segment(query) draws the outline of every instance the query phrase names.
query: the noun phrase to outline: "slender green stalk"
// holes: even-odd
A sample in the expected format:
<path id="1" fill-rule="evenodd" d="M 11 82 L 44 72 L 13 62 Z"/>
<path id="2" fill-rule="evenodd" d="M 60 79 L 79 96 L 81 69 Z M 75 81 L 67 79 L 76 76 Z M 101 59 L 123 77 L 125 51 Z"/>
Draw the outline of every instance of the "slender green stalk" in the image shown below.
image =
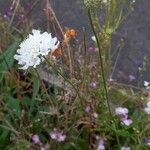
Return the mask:
<path id="1" fill-rule="evenodd" d="M 102 55 L 100 43 L 95 29 L 94 26 L 91 13 L 91 11 L 89 8 L 88 13 L 89 21 L 93 32 L 96 39 L 97 44 L 99 52 L 99 60 L 101 69 L 103 82 L 103 86 L 105 91 L 106 100 L 108 109 L 111 117 L 112 115 L 109 102 L 108 94 L 106 82 L 104 68 Z"/>
<path id="2" fill-rule="evenodd" d="M 71 85 L 78 96 L 81 101 L 82 99 L 82 98 L 78 91 L 78 89 L 76 89 L 72 82 L 65 77 L 56 67 L 51 64 L 49 60 L 45 57 L 44 58 L 45 60 L 50 67 L 52 67 L 52 69 L 56 72 L 67 82 Z"/>

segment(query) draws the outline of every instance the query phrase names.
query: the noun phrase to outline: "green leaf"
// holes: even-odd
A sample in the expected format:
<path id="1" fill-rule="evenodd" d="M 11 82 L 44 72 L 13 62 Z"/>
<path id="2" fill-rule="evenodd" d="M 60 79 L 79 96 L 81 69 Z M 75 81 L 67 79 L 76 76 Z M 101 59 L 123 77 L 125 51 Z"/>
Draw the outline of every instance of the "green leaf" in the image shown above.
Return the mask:
<path id="1" fill-rule="evenodd" d="M 19 100 L 12 97 L 9 97 L 8 103 L 7 104 L 10 109 L 11 109 L 19 118 L 21 113 L 20 106 L 20 101 Z"/>
<path id="2" fill-rule="evenodd" d="M 6 130 L 3 129 L 2 134 L 0 131 L 0 149 L 3 149 L 8 141 L 9 138 L 8 137 L 10 133 L 10 131 Z"/>
<path id="3" fill-rule="evenodd" d="M 18 39 L 14 41 L 11 45 L 4 53 L 0 55 L 0 82 L 3 78 L 5 73 L 13 66 L 14 62 L 14 56 L 16 52 L 16 50 L 19 44 L 19 40 Z"/>
<path id="4" fill-rule="evenodd" d="M 30 115 L 32 112 L 36 101 L 36 97 L 38 94 L 40 86 L 40 81 L 36 76 L 33 80 L 33 89 L 32 100 L 30 110 Z"/>
<path id="5" fill-rule="evenodd" d="M 21 104 L 27 106 L 25 107 L 30 107 L 32 102 L 32 98 L 28 97 L 24 97 L 21 101 Z"/>

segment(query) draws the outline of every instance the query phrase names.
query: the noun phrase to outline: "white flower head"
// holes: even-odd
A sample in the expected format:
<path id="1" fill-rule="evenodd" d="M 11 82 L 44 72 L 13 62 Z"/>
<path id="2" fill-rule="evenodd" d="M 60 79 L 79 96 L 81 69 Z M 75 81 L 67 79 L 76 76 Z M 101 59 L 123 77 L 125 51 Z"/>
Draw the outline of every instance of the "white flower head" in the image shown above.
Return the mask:
<path id="1" fill-rule="evenodd" d="M 59 42 L 55 36 L 53 39 L 51 33 L 43 32 L 45 33 L 40 33 L 40 31 L 38 30 L 34 30 L 33 28 L 32 33 L 33 34 L 29 34 L 28 38 L 23 41 L 19 46 L 20 47 L 17 51 L 17 54 L 13 57 L 19 62 L 17 63 L 23 67 L 19 68 L 24 70 L 29 69 L 27 68 L 32 67 L 36 68 L 40 63 L 44 61 L 45 60 L 41 57 L 43 56 L 47 56 L 49 52 L 54 50 L 58 48 Z"/>

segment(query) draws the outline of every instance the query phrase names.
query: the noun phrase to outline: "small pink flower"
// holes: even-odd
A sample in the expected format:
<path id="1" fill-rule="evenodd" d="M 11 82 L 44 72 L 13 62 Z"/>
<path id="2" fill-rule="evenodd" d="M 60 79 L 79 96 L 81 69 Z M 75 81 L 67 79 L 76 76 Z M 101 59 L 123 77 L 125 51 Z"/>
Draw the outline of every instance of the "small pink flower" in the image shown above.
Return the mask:
<path id="1" fill-rule="evenodd" d="M 114 80 L 112 76 L 112 74 L 110 74 L 108 80 L 108 82 L 113 82 Z"/>
<path id="2" fill-rule="evenodd" d="M 122 119 L 122 122 L 127 126 L 128 126 L 134 122 L 130 119 Z"/>
<path id="3" fill-rule="evenodd" d="M 6 18 L 11 18 L 13 14 L 13 8 L 9 7 L 4 10 L 4 13 L 3 17 Z"/>
<path id="4" fill-rule="evenodd" d="M 104 141 L 101 137 L 97 136 L 96 139 L 98 140 L 97 149 L 98 150 L 105 150 Z"/>
<path id="5" fill-rule="evenodd" d="M 85 109 L 86 114 L 87 113 L 90 113 L 91 111 L 91 107 L 89 106 L 88 105 Z"/>
<path id="6" fill-rule="evenodd" d="M 122 122 L 122 124 L 126 125 L 127 126 L 128 126 L 134 122 L 130 119 L 128 119 L 128 109 L 127 108 L 119 107 L 115 109 L 116 114 L 117 114 Z"/>
<path id="7" fill-rule="evenodd" d="M 105 146 L 103 145 L 98 145 L 97 150 L 105 150 Z"/>
<path id="8" fill-rule="evenodd" d="M 36 144 L 40 144 L 41 142 L 38 134 L 34 134 L 32 137 L 32 141 Z"/>
<path id="9" fill-rule="evenodd" d="M 119 107 L 115 109 L 116 114 L 119 115 L 127 115 L 128 113 L 128 109 L 127 108 Z"/>
<path id="10" fill-rule="evenodd" d="M 66 135 L 62 132 L 64 131 L 60 131 L 56 129 L 54 129 L 54 130 L 50 132 L 50 137 L 54 140 L 59 141 L 57 142 L 61 142 L 65 141 L 66 137 Z"/>
<path id="11" fill-rule="evenodd" d="M 62 132 L 58 134 L 58 139 L 56 139 L 60 142 L 61 142 L 65 141 L 66 137 L 67 136 L 62 133 L 64 132 Z"/>
<path id="12" fill-rule="evenodd" d="M 97 86 L 97 81 L 92 81 L 90 84 L 91 89 L 92 88 L 96 88 Z"/>

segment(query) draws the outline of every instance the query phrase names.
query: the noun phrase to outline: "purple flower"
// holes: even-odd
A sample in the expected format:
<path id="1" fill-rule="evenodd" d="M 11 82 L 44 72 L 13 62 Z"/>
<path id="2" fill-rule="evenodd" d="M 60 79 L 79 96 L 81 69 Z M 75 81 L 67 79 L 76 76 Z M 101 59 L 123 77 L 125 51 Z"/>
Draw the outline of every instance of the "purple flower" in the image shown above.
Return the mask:
<path id="1" fill-rule="evenodd" d="M 40 144 L 41 142 L 38 134 L 34 134 L 33 136 L 32 134 L 32 141 L 36 144 Z"/>
<path id="2" fill-rule="evenodd" d="M 11 17 L 13 13 L 13 9 L 9 7 L 5 9 L 4 12 L 4 16 L 3 14 L 4 18 L 11 18 Z"/>
<path id="3" fill-rule="evenodd" d="M 105 146 L 103 145 L 98 145 L 97 150 L 105 150 Z"/>
<path id="4" fill-rule="evenodd" d="M 127 115 L 128 113 L 128 109 L 127 108 L 119 107 L 115 109 L 116 114 L 119 115 Z"/>
<path id="5" fill-rule="evenodd" d="M 91 89 L 92 88 L 96 88 L 97 86 L 97 81 L 92 81 L 90 84 Z"/>
<path id="6" fill-rule="evenodd" d="M 128 126 L 134 122 L 132 120 L 128 118 L 128 109 L 127 108 L 119 107 L 115 109 L 115 113 L 119 116 L 121 121 L 123 122 L 121 123 L 125 125 Z"/>
<path id="7" fill-rule="evenodd" d="M 60 131 L 56 129 L 54 129 L 54 130 L 50 132 L 50 137 L 54 140 L 59 141 L 57 142 L 62 142 L 66 139 L 66 135 L 62 132 L 64 131 Z"/>
<path id="8" fill-rule="evenodd" d="M 98 140 L 97 149 L 98 150 L 105 150 L 104 141 L 101 137 L 97 136 L 96 139 Z"/>
<path id="9" fill-rule="evenodd" d="M 90 106 L 86 106 L 85 111 L 85 112 L 90 113 L 91 111 L 91 107 Z"/>
<path id="10" fill-rule="evenodd" d="M 126 124 L 124 125 L 128 126 L 134 122 L 130 119 L 121 119 L 123 124 Z"/>

